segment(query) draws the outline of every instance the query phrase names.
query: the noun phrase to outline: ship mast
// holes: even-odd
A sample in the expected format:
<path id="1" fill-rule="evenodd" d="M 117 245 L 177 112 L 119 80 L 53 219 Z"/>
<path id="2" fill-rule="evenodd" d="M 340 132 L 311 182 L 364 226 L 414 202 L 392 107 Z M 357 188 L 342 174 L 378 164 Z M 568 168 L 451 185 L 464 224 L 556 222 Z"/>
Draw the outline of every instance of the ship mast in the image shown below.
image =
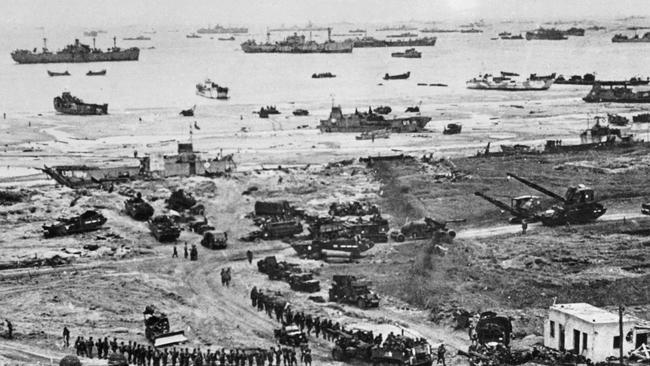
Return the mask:
<path id="1" fill-rule="evenodd" d="M 96 49 L 96 39 L 97 38 L 93 37 L 93 49 Z"/>
<path id="2" fill-rule="evenodd" d="M 116 37 L 114 36 L 113 38 L 114 48 L 118 48 L 116 46 Z"/>
<path id="3" fill-rule="evenodd" d="M 47 52 L 47 38 L 43 38 L 43 51 L 46 52 Z"/>

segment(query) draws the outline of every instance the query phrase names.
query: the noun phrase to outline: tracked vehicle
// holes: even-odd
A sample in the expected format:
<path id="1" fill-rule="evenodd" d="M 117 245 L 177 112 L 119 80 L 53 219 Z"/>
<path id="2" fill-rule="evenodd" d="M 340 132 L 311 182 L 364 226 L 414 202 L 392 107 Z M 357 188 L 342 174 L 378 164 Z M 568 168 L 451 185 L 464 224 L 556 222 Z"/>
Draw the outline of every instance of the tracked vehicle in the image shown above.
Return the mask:
<path id="1" fill-rule="evenodd" d="M 480 197 L 493 204 L 499 208 L 512 214 L 512 216 L 509 220 L 510 223 L 515 224 L 521 223 L 523 219 L 530 223 L 539 221 L 538 213 L 541 211 L 541 201 L 538 196 L 530 195 L 525 195 L 511 198 L 511 204 L 509 205 L 492 197 L 488 196 L 481 192 L 475 192 L 475 195 Z"/>
<path id="2" fill-rule="evenodd" d="M 145 221 L 149 219 L 154 213 L 154 209 L 150 204 L 143 200 L 141 195 L 139 192 L 136 197 L 128 198 L 124 203 L 125 208 L 125 212 L 134 219 L 140 221 Z"/>
<path id="3" fill-rule="evenodd" d="M 515 179 L 524 184 L 547 195 L 560 202 L 549 209 L 537 215 L 542 223 L 547 226 L 552 226 L 568 224 L 580 224 L 594 221 L 606 212 L 606 208 L 596 200 L 595 193 L 593 189 L 584 185 L 572 186 L 568 188 L 564 197 L 563 197 L 532 182 L 508 172 L 507 177 Z"/>
<path id="4" fill-rule="evenodd" d="M 334 275 L 332 286 L 329 291 L 329 301 L 344 303 L 353 304 L 362 309 L 371 308 L 379 307 L 379 298 L 377 294 L 371 291 L 369 287 L 372 284 L 368 281 L 359 280 L 355 276 L 347 275 Z"/>
<path id="5" fill-rule="evenodd" d="M 390 233 L 390 237 L 397 242 L 402 242 L 407 239 L 411 240 L 432 239 L 437 242 L 444 242 L 451 243 L 456 236 L 456 232 L 447 227 L 447 223 L 452 221 L 444 222 L 440 222 L 428 217 L 421 221 L 411 222 L 406 224 L 398 231 L 393 231 Z"/>
<path id="6" fill-rule="evenodd" d="M 157 347 L 170 345 L 180 343 L 187 341 L 183 331 L 170 332 L 170 327 L 167 315 L 161 312 L 153 305 L 147 305 L 143 313 L 145 328 L 145 335 L 147 339 Z"/>
<path id="7" fill-rule="evenodd" d="M 45 238 L 49 238 L 58 236 L 62 236 L 97 230 L 106 223 L 107 219 L 100 213 L 95 211 L 89 210 L 78 216 L 67 218 L 59 218 L 56 223 L 43 225 L 44 235 Z"/>
<path id="8" fill-rule="evenodd" d="M 149 227 L 153 236 L 160 242 L 172 242 L 176 240 L 180 235 L 180 229 L 172 219 L 169 216 L 161 215 L 152 218 L 148 221 Z"/>

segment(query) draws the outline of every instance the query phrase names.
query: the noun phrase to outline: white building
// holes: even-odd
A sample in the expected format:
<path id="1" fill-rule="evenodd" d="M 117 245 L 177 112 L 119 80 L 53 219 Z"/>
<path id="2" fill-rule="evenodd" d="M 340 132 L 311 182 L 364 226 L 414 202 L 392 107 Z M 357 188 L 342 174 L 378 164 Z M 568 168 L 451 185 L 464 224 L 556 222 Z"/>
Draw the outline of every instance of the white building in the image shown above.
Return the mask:
<path id="1" fill-rule="evenodd" d="M 612 356 L 618 357 L 621 345 L 623 346 L 624 355 L 644 344 L 648 345 L 648 335 L 650 328 L 638 319 L 626 316 L 623 317 L 623 338 L 622 343 L 619 334 L 619 315 L 591 305 L 586 303 L 574 303 L 572 304 L 557 304 L 550 307 L 547 319 L 544 326 L 544 345 L 550 348 L 563 351 L 569 351 L 583 355 L 593 362 L 605 361 L 607 357 Z"/>

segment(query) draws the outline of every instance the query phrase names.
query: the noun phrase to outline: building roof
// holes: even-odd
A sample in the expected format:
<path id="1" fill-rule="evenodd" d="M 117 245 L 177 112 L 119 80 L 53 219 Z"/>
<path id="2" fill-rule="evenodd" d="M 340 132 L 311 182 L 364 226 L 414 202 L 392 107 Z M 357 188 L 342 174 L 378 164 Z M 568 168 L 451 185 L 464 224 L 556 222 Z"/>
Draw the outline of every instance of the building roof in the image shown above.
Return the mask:
<path id="1" fill-rule="evenodd" d="M 554 310 L 580 319 L 586 322 L 593 323 L 618 323 L 619 319 L 619 315 L 586 303 L 571 303 L 569 304 L 556 304 L 551 306 L 549 310 Z M 636 322 L 637 319 L 624 315 L 623 322 Z"/>

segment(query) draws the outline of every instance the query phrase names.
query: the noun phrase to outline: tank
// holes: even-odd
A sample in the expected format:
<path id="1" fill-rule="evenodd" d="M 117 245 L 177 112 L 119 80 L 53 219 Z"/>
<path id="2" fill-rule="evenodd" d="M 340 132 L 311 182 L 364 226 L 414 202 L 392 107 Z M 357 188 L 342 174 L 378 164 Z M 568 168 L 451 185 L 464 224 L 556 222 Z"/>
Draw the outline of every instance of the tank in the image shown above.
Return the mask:
<path id="1" fill-rule="evenodd" d="M 81 99 L 71 95 L 70 92 L 63 92 L 61 96 L 58 96 L 53 99 L 53 104 L 56 111 L 63 114 L 78 115 L 107 115 L 108 104 L 96 104 L 86 103 Z"/>
<path id="2" fill-rule="evenodd" d="M 139 192 L 136 197 L 131 198 L 127 199 L 124 203 L 125 208 L 125 212 L 131 217 L 136 220 L 141 221 L 145 221 L 149 219 L 154 214 L 154 210 L 152 206 L 141 198 L 141 194 Z"/>
<path id="3" fill-rule="evenodd" d="M 62 50 L 56 52 L 52 52 L 48 50 L 45 43 L 42 52 L 37 52 L 36 47 L 33 51 L 21 49 L 12 52 L 11 56 L 14 61 L 20 64 L 53 63 L 75 63 L 98 62 L 123 61 L 137 61 L 139 58 L 139 48 L 122 49 L 115 46 L 115 37 L 114 40 L 114 46 L 106 51 L 83 44 L 76 39 L 74 44 L 68 45 Z"/>
<path id="4" fill-rule="evenodd" d="M 179 212 L 193 208 L 197 204 L 197 200 L 193 197 L 191 193 L 186 192 L 182 189 L 177 189 L 179 190 L 174 191 L 166 201 L 168 208 Z"/>
<path id="5" fill-rule="evenodd" d="M 402 242 L 407 239 L 412 240 L 432 239 L 437 242 L 444 242 L 451 243 L 456 236 L 456 232 L 448 228 L 446 222 L 440 222 L 428 217 L 427 217 L 420 221 L 410 222 L 401 227 L 400 231 L 394 231 L 390 233 L 392 239 L 398 242 Z"/>
<path id="6" fill-rule="evenodd" d="M 148 224 L 152 234 L 159 242 L 172 242 L 178 239 L 180 235 L 180 229 L 172 219 L 168 216 L 164 215 L 160 215 L 149 219 Z"/>
<path id="7" fill-rule="evenodd" d="M 294 243 L 291 244 L 292 248 L 296 251 L 299 256 L 315 259 L 327 258 L 328 256 L 335 257 L 337 253 L 330 253 L 333 252 L 337 252 L 350 259 L 360 258 L 362 253 L 370 249 L 374 246 L 373 242 L 367 239 L 356 237 L 339 237 L 331 239 L 317 239 L 310 242 Z"/>
<path id="8" fill-rule="evenodd" d="M 44 234 L 45 238 L 49 238 L 58 236 L 62 236 L 97 230 L 106 223 L 107 219 L 101 213 L 91 210 L 89 210 L 78 216 L 67 218 L 59 218 L 56 223 L 43 225 Z"/>
<path id="9" fill-rule="evenodd" d="M 320 291 L 320 282 L 314 279 L 312 273 L 297 273 L 289 275 L 288 280 L 291 289 L 295 291 L 306 292 L 311 293 Z"/>

